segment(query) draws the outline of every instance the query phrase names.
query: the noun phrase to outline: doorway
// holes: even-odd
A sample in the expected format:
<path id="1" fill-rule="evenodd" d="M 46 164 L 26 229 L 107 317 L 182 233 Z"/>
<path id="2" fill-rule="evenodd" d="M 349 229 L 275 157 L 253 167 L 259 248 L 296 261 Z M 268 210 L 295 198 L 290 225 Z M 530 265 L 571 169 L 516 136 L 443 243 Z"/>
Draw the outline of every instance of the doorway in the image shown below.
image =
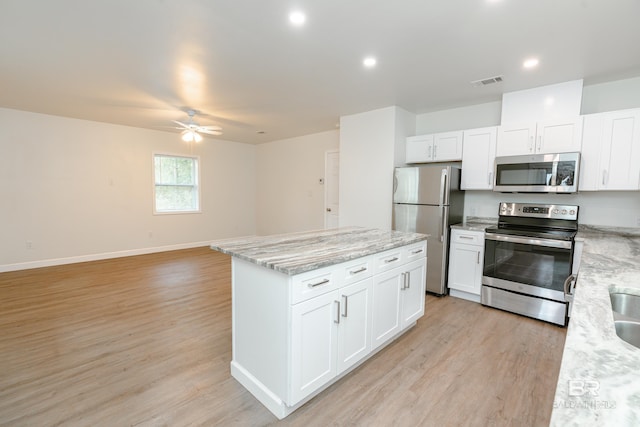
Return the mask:
<path id="1" fill-rule="evenodd" d="M 325 192 L 324 190 L 325 200 L 324 225 L 325 229 L 330 228 L 337 228 L 339 225 L 339 150 L 333 150 L 325 152 Z"/>

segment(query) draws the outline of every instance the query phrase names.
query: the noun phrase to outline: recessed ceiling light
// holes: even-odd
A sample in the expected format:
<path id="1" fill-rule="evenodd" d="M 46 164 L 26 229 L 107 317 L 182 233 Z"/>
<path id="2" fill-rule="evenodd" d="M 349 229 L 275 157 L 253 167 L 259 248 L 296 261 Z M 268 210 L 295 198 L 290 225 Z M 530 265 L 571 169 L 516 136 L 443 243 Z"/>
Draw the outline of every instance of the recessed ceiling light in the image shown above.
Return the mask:
<path id="1" fill-rule="evenodd" d="M 539 60 L 536 58 L 530 58 L 526 60 L 525 60 L 523 64 L 523 67 L 529 69 L 534 68 L 539 64 Z"/>
<path id="2" fill-rule="evenodd" d="M 363 60 L 363 65 L 368 68 L 371 68 L 375 66 L 377 62 L 377 60 L 373 57 L 368 57 Z"/>
<path id="3" fill-rule="evenodd" d="M 305 14 L 300 11 L 294 11 L 289 14 L 289 19 L 292 24 L 296 26 L 302 26 L 306 22 L 306 18 Z"/>

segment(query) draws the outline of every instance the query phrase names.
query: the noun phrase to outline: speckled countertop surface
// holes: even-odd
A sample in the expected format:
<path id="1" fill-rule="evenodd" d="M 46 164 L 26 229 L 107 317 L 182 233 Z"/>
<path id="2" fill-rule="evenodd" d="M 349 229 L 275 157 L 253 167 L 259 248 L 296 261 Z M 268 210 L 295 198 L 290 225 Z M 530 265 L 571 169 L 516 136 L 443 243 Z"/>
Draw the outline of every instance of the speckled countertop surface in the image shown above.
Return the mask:
<path id="1" fill-rule="evenodd" d="M 288 234 L 265 236 L 254 236 L 221 240 L 212 242 L 210 248 L 286 274 L 293 275 L 347 261 L 402 246 L 426 240 L 429 235 L 355 227 L 334 229 L 320 230 Z"/>
<path id="2" fill-rule="evenodd" d="M 554 426 L 640 426 L 640 349 L 623 341 L 616 335 L 609 294 L 613 290 L 640 295 L 640 229 L 623 229 L 581 226 L 577 237 L 584 240 L 584 251 L 582 256 L 571 319 L 569 323 L 550 425 Z"/>
<path id="3" fill-rule="evenodd" d="M 463 223 L 460 223 L 451 225 L 451 229 L 456 229 L 472 231 L 485 231 L 486 227 L 497 226 L 498 218 L 472 217 L 466 217 Z"/>

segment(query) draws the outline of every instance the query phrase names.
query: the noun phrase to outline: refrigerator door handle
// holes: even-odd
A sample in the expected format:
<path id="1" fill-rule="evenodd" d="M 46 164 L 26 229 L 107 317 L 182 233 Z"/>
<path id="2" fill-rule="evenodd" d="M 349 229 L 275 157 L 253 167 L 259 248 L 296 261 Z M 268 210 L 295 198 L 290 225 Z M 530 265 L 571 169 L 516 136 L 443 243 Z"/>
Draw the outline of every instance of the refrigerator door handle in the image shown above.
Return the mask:
<path id="1" fill-rule="evenodd" d="M 440 242 L 444 242 L 444 237 L 445 227 L 446 227 L 445 223 L 447 219 L 446 216 L 445 207 L 443 206 L 441 207 L 440 224 Z"/>
<path id="2" fill-rule="evenodd" d="M 440 190 L 440 205 L 442 205 L 446 204 L 445 199 L 445 191 L 447 183 L 447 171 L 446 169 L 442 169 L 441 175 Z"/>

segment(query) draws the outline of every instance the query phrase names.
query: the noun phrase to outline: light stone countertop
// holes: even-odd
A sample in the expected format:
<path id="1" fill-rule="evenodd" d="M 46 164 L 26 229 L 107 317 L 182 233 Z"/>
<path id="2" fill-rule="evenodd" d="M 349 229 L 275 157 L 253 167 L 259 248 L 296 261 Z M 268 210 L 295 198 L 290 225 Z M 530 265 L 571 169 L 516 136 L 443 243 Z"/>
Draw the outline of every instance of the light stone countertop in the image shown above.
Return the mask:
<path id="1" fill-rule="evenodd" d="M 581 260 L 571 317 L 567 331 L 563 357 L 557 385 L 550 426 L 640 426 L 640 349 L 625 342 L 616 335 L 609 295 L 610 291 L 618 291 L 640 295 L 640 228 L 626 229 L 606 227 L 580 226 L 577 238 L 585 241 Z"/>
<path id="2" fill-rule="evenodd" d="M 341 228 L 265 236 L 253 236 L 220 240 L 211 243 L 210 248 L 289 275 L 294 275 L 392 249 L 426 240 L 429 235 L 356 227 Z"/>
<path id="3" fill-rule="evenodd" d="M 484 232 L 486 228 L 496 226 L 498 222 L 498 218 L 472 217 L 468 217 L 461 223 L 451 225 L 451 229 L 457 229 L 471 231 L 480 231 Z"/>

